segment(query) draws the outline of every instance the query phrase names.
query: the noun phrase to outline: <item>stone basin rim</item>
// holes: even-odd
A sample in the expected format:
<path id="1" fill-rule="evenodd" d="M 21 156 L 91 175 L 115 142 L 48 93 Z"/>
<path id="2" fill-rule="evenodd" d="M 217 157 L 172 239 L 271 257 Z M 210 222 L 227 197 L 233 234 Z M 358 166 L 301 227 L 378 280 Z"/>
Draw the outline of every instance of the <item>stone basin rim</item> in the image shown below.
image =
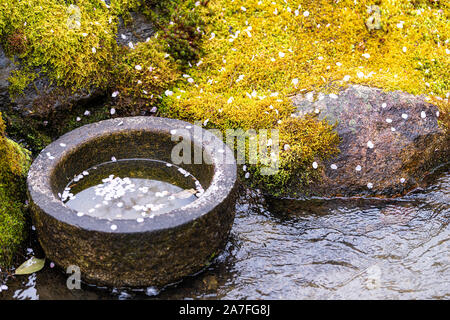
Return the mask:
<path id="1" fill-rule="evenodd" d="M 36 205 L 48 215 L 64 223 L 90 231 L 110 233 L 136 233 L 161 231 L 182 226 L 195 220 L 213 210 L 227 198 L 234 188 L 237 182 L 237 168 L 233 152 L 215 135 L 197 126 L 180 120 L 165 118 L 142 116 L 138 117 L 117 118 L 101 121 L 83 126 L 65 134 L 49 145 L 37 156 L 30 168 L 27 180 L 27 188 L 32 205 Z M 65 206 L 51 186 L 50 180 L 56 169 L 57 164 L 63 161 L 64 157 L 75 151 L 81 146 L 92 143 L 97 139 L 105 135 L 135 132 L 153 132 L 157 134 L 170 135 L 172 130 L 183 130 L 191 135 L 187 137 L 196 145 L 207 146 L 214 170 L 214 174 L 210 184 L 199 198 L 187 205 L 153 218 L 145 218 L 143 223 L 139 223 L 135 220 L 113 220 L 101 219 L 86 215 L 79 217 L 76 211 Z M 199 142 L 193 132 L 200 129 L 203 134 L 203 140 Z M 228 158 L 234 161 L 223 161 L 223 156 Z M 117 226 L 116 230 L 110 229 L 113 224 Z M 217 157 L 220 153 L 222 158 Z"/>

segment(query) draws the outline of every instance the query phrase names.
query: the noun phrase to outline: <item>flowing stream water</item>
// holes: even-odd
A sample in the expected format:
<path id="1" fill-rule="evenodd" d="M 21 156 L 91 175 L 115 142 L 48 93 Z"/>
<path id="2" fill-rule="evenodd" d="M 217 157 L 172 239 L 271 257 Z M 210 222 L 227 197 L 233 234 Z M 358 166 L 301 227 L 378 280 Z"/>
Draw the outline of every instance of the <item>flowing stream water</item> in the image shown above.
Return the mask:
<path id="1" fill-rule="evenodd" d="M 450 299 L 450 293 L 450 207 L 450 173 L 447 166 L 435 177 L 432 185 L 415 191 L 400 199 L 389 200 L 339 199 L 328 200 L 320 199 L 308 201 L 255 201 L 255 195 L 243 194 L 237 206 L 236 218 L 226 250 L 212 265 L 202 272 L 181 282 L 158 291 L 154 288 L 145 288 L 137 290 L 100 288 L 83 284 L 80 290 L 69 290 L 66 285 L 67 275 L 57 267 L 51 268 L 48 260 L 45 268 L 39 272 L 28 276 L 9 277 L 6 282 L 8 289 L 0 292 L 0 299 L 266 299 Z M 28 255 L 39 254 L 40 250 L 33 235 Z"/>

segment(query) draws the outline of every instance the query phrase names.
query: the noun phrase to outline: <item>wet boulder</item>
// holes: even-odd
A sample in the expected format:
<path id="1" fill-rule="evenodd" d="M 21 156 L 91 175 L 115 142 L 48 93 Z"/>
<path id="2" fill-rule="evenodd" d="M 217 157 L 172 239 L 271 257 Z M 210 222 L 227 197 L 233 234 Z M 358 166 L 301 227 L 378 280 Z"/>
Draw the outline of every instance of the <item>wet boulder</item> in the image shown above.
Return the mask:
<path id="1" fill-rule="evenodd" d="M 424 97 L 416 96 L 402 92 L 385 92 L 380 89 L 363 86 L 352 85 L 338 94 L 317 95 L 313 93 L 299 94 L 293 97 L 293 102 L 297 109 L 296 116 L 302 116 L 308 113 L 316 113 L 319 119 L 326 119 L 331 123 L 337 123 L 336 129 L 341 139 L 340 152 L 336 157 L 323 161 L 316 160 L 312 166 L 319 171 L 321 178 L 319 182 L 313 183 L 308 187 L 310 195 L 330 197 L 339 196 L 380 196 L 391 197 L 403 194 L 419 185 L 422 180 L 438 165 L 447 161 L 450 149 L 450 136 L 438 123 L 439 111 L 436 106 L 426 101 Z"/>

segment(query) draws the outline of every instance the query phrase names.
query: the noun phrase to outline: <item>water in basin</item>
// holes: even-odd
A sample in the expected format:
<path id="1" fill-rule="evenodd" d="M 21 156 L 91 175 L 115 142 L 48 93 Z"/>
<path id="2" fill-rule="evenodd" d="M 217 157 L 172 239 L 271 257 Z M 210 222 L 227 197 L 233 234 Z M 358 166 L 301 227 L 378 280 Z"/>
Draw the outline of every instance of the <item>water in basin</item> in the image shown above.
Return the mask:
<path id="1" fill-rule="evenodd" d="M 145 218 L 157 216 L 182 207 L 194 201 L 203 193 L 203 189 L 199 181 L 191 174 L 180 167 L 161 161 L 145 159 L 125 159 L 100 164 L 84 171 L 76 176 L 59 195 L 66 206 L 76 211 L 78 216 L 88 215 L 94 217 L 111 220 L 122 219 L 134 219 L 142 223 Z"/>

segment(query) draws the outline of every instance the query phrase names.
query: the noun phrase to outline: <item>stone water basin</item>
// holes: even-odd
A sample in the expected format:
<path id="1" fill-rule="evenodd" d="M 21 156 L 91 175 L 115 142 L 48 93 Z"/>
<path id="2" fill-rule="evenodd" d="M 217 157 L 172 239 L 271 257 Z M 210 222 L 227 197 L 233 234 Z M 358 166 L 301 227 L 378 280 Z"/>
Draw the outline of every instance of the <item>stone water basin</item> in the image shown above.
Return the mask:
<path id="1" fill-rule="evenodd" d="M 83 280 L 88 283 L 118 287 L 164 286 L 203 269 L 225 247 L 235 214 L 237 168 L 232 151 L 216 136 L 198 127 L 182 121 L 155 117 L 131 117 L 103 121 L 85 126 L 68 133 L 44 149 L 31 166 L 27 181 L 33 222 L 37 231 L 39 241 L 48 259 L 65 269 L 72 265 L 78 267 Z M 177 154 L 174 148 L 183 141 L 190 147 Z M 182 154 L 181 163 L 173 163 L 174 156 Z M 203 158 L 198 161 L 198 154 L 203 154 Z M 125 192 L 129 197 L 122 201 Z"/>

